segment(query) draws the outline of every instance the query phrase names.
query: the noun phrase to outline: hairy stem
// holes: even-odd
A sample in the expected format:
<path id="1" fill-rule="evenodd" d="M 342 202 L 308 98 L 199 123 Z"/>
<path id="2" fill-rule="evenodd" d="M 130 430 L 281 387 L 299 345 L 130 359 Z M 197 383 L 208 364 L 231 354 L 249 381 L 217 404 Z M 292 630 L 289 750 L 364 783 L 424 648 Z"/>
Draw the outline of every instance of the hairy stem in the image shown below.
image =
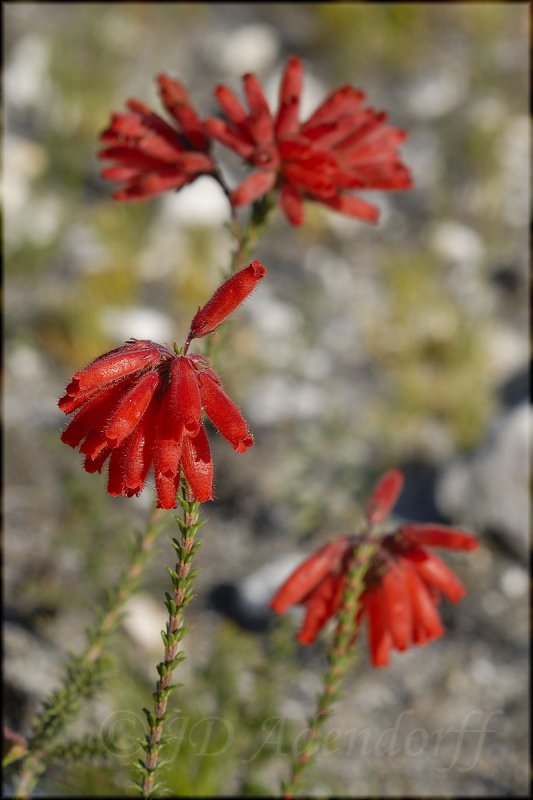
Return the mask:
<path id="1" fill-rule="evenodd" d="M 201 525 L 199 518 L 200 503 L 195 500 L 184 480 L 182 480 L 179 497 L 179 501 L 183 511 L 182 518 L 177 520 L 181 533 L 181 542 L 174 538 L 172 543 L 178 559 L 174 570 L 168 568 L 173 587 L 173 595 L 166 594 L 166 604 L 169 614 L 165 631 L 162 635 L 164 646 L 163 660 L 156 666 L 159 676 L 153 696 L 154 707 L 152 712 L 147 709 L 143 709 L 147 719 L 149 731 L 142 746 L 147 756 L 140 762 L 141 774 L 140 786 L 143 797 L 150 798 L 154 795 L 156 773 L 160 762 L 159 756 L 161 747 L 164 742 L 163 731 L 169 697 L 175 686 L 172 682 L 173 673 L 178 664 L 185 658 L 183 651 L 178 651 L 179 643 L 188 629 L 184 626 L 184 611 L 191 599 L 194 574 L 191 570 L 193 555 L 201 544 L 194 539 Z"/>
<path id="2" fill-rule="evenodd" d="M 33 723 L 27 751 L 16 785 L 15 798 L 29 797 L 39 777 L 46 769 L 48 752 L 54 744 L 58 736 L 75 717 L 80 707 L 81 699 L 91 696 L 97 686 L 101 671 L 101 662 L 104 648 L 110 635 L 116 628 L 126 602 L 132 595 L 161 529 L 162 514 L 160 510 L 153 509 L 145 530 L 138 538 L 131 564 L 120 580 L 100 616 L 98 623 L 87 631 L 89 641 L 85 650 L 79 655 L 70 657 L 66 670 L 66 678 L 62 685 L 46 699 L 42 710 Z"/>
<path id="3" fill-rule="evenodd" d="M 334 704 L 339 698 L 343 680 L 352 662 L 354 638 L 357 630 L 356 618 L 360 605 L 360 598 L 364 588 L 364 579 L 376 547 L 368 535 L 354 549 L 348 570 L 346 586 L 338 616 L 337 628 L 328 655 L 328 665 L 323 677 L 323 686 L 317 698 L 315 710 L 309 721 L 309 726 L 303 746 L 299 753 L 293 755 L 290 779 L 282 785 L 285 800 L 292 798 L 298 789 L 304 772 L 319 750 L 322 729 L 325 721 L 332 712 Z"/>

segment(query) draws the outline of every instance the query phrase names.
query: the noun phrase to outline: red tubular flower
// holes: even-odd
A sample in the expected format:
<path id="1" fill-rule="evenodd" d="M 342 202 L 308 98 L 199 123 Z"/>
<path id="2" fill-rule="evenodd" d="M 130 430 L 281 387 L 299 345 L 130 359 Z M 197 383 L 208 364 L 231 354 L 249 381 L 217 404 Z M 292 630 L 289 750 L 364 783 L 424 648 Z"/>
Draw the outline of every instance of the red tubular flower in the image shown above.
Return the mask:
<path id="1" fill-rule="evenodd" d="M 412 645 L 425 644 L 443 635 L 443 629 L 437 607 L 441 593 L 455 603 L 465 595 L 465 589 L 447 565 L 434 554 L 426 551 L 425 546 L 436 546 L 450 549 L 471 551 L 477 548 L 479 542 L 471 534 L 442 525 L 409 523 L 375 540 L 379 545 L 366 572 L 356 620 L 356 630 L 365 614 L 367 618 L 369 645 L 373 666 L 388 666 L 391 649 L 402 651 Z M 403 484 L 403 475 L 396 469 L 385 474 L 375 487 L 367 507 L 367 532 L 362 536 L 341 536 L 321 548 L 300 564 L 277 591 L 269 604 L 278 613 L 283 613 L 294 604 L 303 604 L 307 612 L 297 638 L 303 645 L 313 642 L 320 631 L 341 607 L 348 569 L 353 552 L 362 542 L 371 540 L 371 526 L 384 520 L 397 500 Z"/>
<path id="2" fill-rule="evenodd" d="M 125 187 L 114 192 L 113 197 L 118 200 L 127 201 L 139 200 L 172 189 L 178 189 L 194 180 L 200 175 L 213 173 L 215 166 L 209 154 L 210 141 L 183 85 L 165 75 L 158 75 L 157 81 L 162 102 L 172 121 L 172 125 L 140 101 L 133 99 L 127 101 L 128 112 L 112 114 L 109 126 L 99 137 L 107 144 L 98 154 L 101 159 L 114 161 L 115 165 L 104 169 L 101 174 L 106 179 L 125 183 Z"/>
<path id="3" fill-rule="evenodd" d="M 86 455 L 84 466 L 87 472 L 100 472 L 109 458 L 107 491 L 112 495 L 134 496 L 142 492 L 149 470 L 153 464 L 158 507 L 174 508 L 181 474 L 183 473 L 196 499 L 202 502 L 213 498 L 213 466 L 209 445 L 202 419 L 203 411 L 237 452 L 245 452 L 253 443 L 253 438 L 239 409 L 224 391 L 216 374 L 205 357 L 187 352 L 190 341 L 198 335 L 203 336 L 212 331 L 247 297 L 266 270 L 260 262 L 254 261 L 251 265 L 235 275 L 219 288 L 213 297 L 196 316 L 201 322 L 193 325 L 185 346 L 180 352 L 147 340 L 131 340 L 96 359 L 83 369 L 75 373 L 58 405 L 66 414 L 76 413 L 61 435 L 62 441 Z"/>
<path id="4" fill-rule="evenodd" d="M 367 505 L 366 513 L 369 524 L 377 524 L 383 521 L 387 517 L 394 506 L 402 490 L 404 479 L 402 473 L 398 470 L 390 470 L 380 479 L 374 489 Z"/>
<path id="5" fill-rule="evenodd" d="M 249 110 L 245 110 L 233 92 L 224 85 L 217 86 L 215 93 L 227 121 L 212 118 L 205 120 L 204 129 L 207 134 L 235 152 L 255 169 L 232 193 L 232 203 L 234 207 L 249 204 L 275 187 L 280 189 L 280 204 L 289 222 L 296 226 L 303 222 L 303 200 L 320 202 L 342 213 L 370 222 L 376 222 L 379 212 L 375 206 L 349 193 L 353 190 L 395 190 L 411 188 L 412 181 L 408 170 L 401 160 L 396 148 L 405 140 L 406 132 L 386 124 L 386 113 L 363 107 L 364 93 L 348 85 L 340 87 L 327 97 L 306 122 L 299 122 L 299 111 L 303 77 L 302 63 L 298 57 L 290 57 L 282 77 L 277 114 L 271 113 L 260 83 L 253 74 L 243 76 L 244 91 Z"/>
<path id="6" fill-rule="evenodd" d="M 217 328 L 253 290 L 258 282 L 266 273 L 266 269 L 257 258 L 251 262 L 249 266 L 230 277 L 215 293 L 212 297 L 203 307 L 199 309 L 192 322 L 189 336 L 191 340 L 195 338 L 200 338 L 214 332 Z"/>

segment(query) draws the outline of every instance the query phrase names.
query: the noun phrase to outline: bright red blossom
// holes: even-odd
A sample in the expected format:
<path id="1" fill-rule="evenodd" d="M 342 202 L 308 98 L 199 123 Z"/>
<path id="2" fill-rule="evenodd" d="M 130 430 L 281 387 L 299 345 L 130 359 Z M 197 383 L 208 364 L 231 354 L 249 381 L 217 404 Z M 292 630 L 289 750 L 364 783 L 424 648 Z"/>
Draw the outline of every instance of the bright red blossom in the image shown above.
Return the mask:
<path id="1" fill-rule="evenodd" d="M 231 277 L 218 289 L 213 296 L 203 308 L 199 309 L 191 324 L 191 338 L 199 338 L 212 333 L 225 318 L 230 315 L 233 311 L 253 289 L 258 281 L 266 274 L 266 269 L 257 258 L 247 267 Z"/>
<path id="2" fill-rule="evenodd" d="M 202 419 L 203 411 L 237 452 L 243 452 L 254 443 L 247 424 L 238 408 L 225 392 L 218 377 L 204 356 L 186 353 L 191 340 L 214 330 L 250 293 L 267 271 L 259 261 L 255 261 L 223 284 L 207 304 L 195 315 L 185 347 L 180 351 L 146 340 L 131 339 L 123 345 L 97 358 L 74 375 L 58 405 L 67 414 L 77 412 L 61 435 L 62 441 L 86 455 L 84 466 L 87 472 L 100 472 L 109 458 L 107 491 L 112 495 L 132 496 L 141 493 L 150 468 L 153 464 L 158 507 L 175 508 L 181 472 L 185 476 L 196 499 L 202 502 L 213 498 L 213 465 L 208 441 Z M 204 327 L 198 330 L 198 318 Z"/>
<path id="3" fill-rule="evenodd" d="M 107 144 L 98 154 L 101 159 L 114 161 L 115 165 L 102 170 L 102 177 L 126 184 L 123 188 L 113 194 L 114 199 L 126 201 L 138 200 L 172 189 L 178 189 L 194 180 L 200 175 L 213 173 L 215 166 L 209 154 L 210 142 L 204 131 L 203 124 L 192 106 L 188 95 L 182 84 L 165 75 L 158 75 L 157 81 L 162 102 L 171 119 L 172 125 L 137 99 L 127 100 L 127 112 L 113 114 L 109 126 L 99 137 Z"/>
<path id="4" fill-rule="evenodd" d="M 303 223 L 303 200 L 318 201 L 342 213 L 371 222 L 377 221 L 379 211 L 375 206 L 351 194 L 351 190 L 394 190 L 411 188 L 412 183 L 409 171 L 400 159 L 397 148 L 405 138 L 404 131 L 386 124 L 387 113 L 363 107 L 364 93 L 348 85 L 343 86 L 331 93 L 305 122 L 300 122 L 299 114 L 303 77 L 302 63 L 298 57 L 290 57 L 281 80 L 278 111 L 272 115 L 259 80 L 251 73 L 243 76 L 243 85 L 249 111 L 245 109 L 231 89 L 221 84 L 214 92 L 228 122 L 217 119 L 205 119 L 204 129 L 208 135 L 234 151 L 255 169 L 231 194 L 233 206 L 247 205 L 274 188 L 279 188 L 281 208 L 293 226 Z"/>
<path id="5" fill-rule="evenodd" d="M 366 614 L 371 655 L 373 666 L 388 666 L 391 649 L 404 650 L 411 645 L 424 644 L 444 634 L 437 606 L 441 593 L 455 603 L 465 595 L 465 589 L 450 569 L 440 558 L 426 550 L 427 546 L 469 551 L 477 548 L 479 541 L 472 535 L 443 525 L 410 523 L 380 537 L 378 548 L 366 573 L 356 621 L 357 627 Z M 398 498 L 403 481 L 402 473 L 396 470 L 386 473 L 375 488 L 367 507 L 368 532 L 364 537 L 342 536 L 325 545 L 303 562 L 280 587 L 271 602 L 271 607 L 279 614 L 294 604 L 304 604 L 306 612 L 298 637 L 304 645 L 313 642 L 320 631 L 341 606 L 350 561 L 353 553 L 363 539 L 368 540 L 372 526 L 385 518 Z"/>

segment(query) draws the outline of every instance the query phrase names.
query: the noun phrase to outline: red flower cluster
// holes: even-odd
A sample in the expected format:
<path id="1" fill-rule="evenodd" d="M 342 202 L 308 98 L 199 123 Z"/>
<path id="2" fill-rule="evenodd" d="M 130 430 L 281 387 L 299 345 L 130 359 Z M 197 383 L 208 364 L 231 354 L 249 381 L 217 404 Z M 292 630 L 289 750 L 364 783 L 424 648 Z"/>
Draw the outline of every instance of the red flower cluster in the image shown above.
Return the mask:
<path id="1" fill-rule="evenodd" d="M 298 120 L 303 77 L 302 63 L 298 57 L 291 57 L 288 62 L 281 81 L 278 111 L 272 115 L 260 83 L 252 73 L 243 77 L 244 92 L 250 109 L 247 113 L 232 91 L 224 85 L 218 86 L 215 92 L 228 122 L 217 119 L 206 119 L 204 126 L 207 133 L 234 151 L 256 169 L 233 192 L 231 197 L 234 207 L 250 203 L 276 186 L 280 187 L 280 202 L 285 215 L 294 226 L 303 222 L 303 199 L 320 202 L 342 213 L 372 222 L 378 218 L 378 208 L 347 192 L 351 190 L 385 189 L 389 190 L 406 189 L 412 185 L 410 174 L 397 153 L 397 147 L 405 138 L 405 132 L 386 124 L 386 113 L 362 107 L 364 93 L 346 84 L 331 93 L 305 123 Z"/>
<path id="2" fill-rule="evenodd" d="M 116 165 L 102 170 L 102 176 L 107 179 L 126 183 L 125 187 L 112 195 L 116 200 L 138 200 L 171 189 L 178 189 L 203 174 L 211 174 L 216 167 L 209 154 L 210 142 L 203 129 L 203 125 L 192 106 L 188 95 L 182 84 L 164 75 L 158 75 L 157 81 L 162 102 L 172 120 L 173 126 L 140 101 L 133 99 L 127 101 L 128 113 L 113 113 L 110 125 L 101 135 L 101 140 L 107 143 L 107 147 L 99 152 L 99 158 L 115 161 Z"/>
<path id="3" fill-rule="evenodd" d="M 465 589 L 445 563 L 424 548 L 428 546 L 470 551 L 478 547 L 477 539 L 465 532 L 434 524 L 407 524 L 380 538 L 379 546 L 366 573 L 356 621 L 357 627 L 366 614 L 371 655 L 373 666 L 388 666 L 391 648 L 403 651 L 411 645 L 424 644 L 444 634 L 437 608 L 441 593 L 454 603 L 464 597 Z M 340 608 L 346 583 L 348 567 L 355 549 L 361 544 L 362 539 L 369 540 L 373 526 L 383 521 L 391 510 L 401 490 L 404 476 L 396 469 L 386 474 L 377 485 L 367 507 L 368 532 L 364 537 L 343 536 L 325 545 L 307 559 L 290 575 L 271 600 L 271 607 L 279 614 L 295 603 L 305 605 L 306 613 L 298 638 L 303 645 L 313 642 L 319 632 Z"/>
<path id="4" fill-rule="evenodd" d="M 208 441 L 202 421 L 202 409 L 237 452 L 245 452 L 254 442 L 240 410 L 224 391 L 218 377 L 204 356 L 187 353 L 191 340 L 212 333 L 251 292 L 267 269 L 256 259 L 250 265 L 227 280 L 195 315 L 185 346 L 179 352 L 147 340 L 130 340 L 122 346 L 102 355 L 74 375 L 58 405 L 67 414 L 77 412 L 61 436 L 62 441 L 86 455 L 84 466 L 89 473 L 100 471 L 109 457 L 108 492 L 112 495 L 122 494 L 129 497 L 142 491 L 150 466 L 154 466 L 155 484 L 159 508 L 176 507 L 176 495 L 182 470 L 196 499 L 201 502 L 212 499 L 213 467 Z"/>
<path id="5" fill-rule="evenodd" d="M 303 223 L 303 200 L 318 201 L 339 212 L 371 222 L 377 221 L 379 211 L 375 206 L 352 194 L 352 190 L 395 190 L 411 188 L 412 183 L 409 171 L 400 159 L 397 148 L 405 138 L 404 131 L 386 124 L 387 113 L 363 107 L 364 93 L 347 84 L 332 92 L 305 122 L 298 120 L 303 78 L 302 62 L 296 57 L 290 57 L 281 81 L 278 111 L 272 115 L 259 80 L 252 74 L 243 75 L 244 90 L 249 108 L 247 112 L 232 90 L 221 84 L 214 91 L 228 122 L 211 117 L 202 122 L 193 108 L 183 85 L 163 74 L 157 77 L 162 102 L 172 119 L 173 126 L 137 99 L 127 100 L 128 112 L 113 114 L 110 125 L 100 136 L 109 145 L 99 152 L 99 158 L 115 161 L 115 166 L 103 170 L 102 176 L 113 181 L 125 182 L 126 186 L 112 195 L 118 200 L 137 200 L 171 189 L 178 189 L 202 174 L 216 174 L 216 166 L 209 154 L 211 139 L 215 139 L 241 156 L 254 170 L 230 195 L 233 207 L 249 204 L 274 188 L 279 188 L 281 208 L 293 226 Z"/>

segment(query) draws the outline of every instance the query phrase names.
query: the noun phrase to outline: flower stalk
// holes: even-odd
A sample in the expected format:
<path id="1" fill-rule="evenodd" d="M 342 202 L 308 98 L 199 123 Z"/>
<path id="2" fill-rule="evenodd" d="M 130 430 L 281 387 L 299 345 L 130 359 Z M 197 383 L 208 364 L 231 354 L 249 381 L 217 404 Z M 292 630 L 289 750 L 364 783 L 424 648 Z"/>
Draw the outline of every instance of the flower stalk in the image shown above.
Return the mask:
<path id="1" fill-rule="evenodd" d="M 323 686 L 317 698 L 315 710 L 309 721 L 308 731 L 301 751 L 293 756 L 290 778 L 283 785 L 283 797 L 287 800 L 293 797 L 298 790 L 303 774 L 320 749 L 321 732 L 325 721 L 332 712 L 334 703 L 339 699 L 343 680 L 352 663 L 353 646 L 357 628 L 357 614 L 361 605 L 360 600 L 365 584 L 365 577 L 378 546 L 372 539 L 372 528 L 368 532 L 353 550 L 348 568 L 347 579 L 341 606 L 338 613 L 337 626 L 328 655 L 328 665 L 323 677 Z"/>
<path id="2" fill-rule="evenodd" d="M 165 630 L 162 634 L 164 649 L 163 660 L 156 666 L 159 676 L 153 696 L 154 702 L 153 711 L 144 708 L 149 730 L 142 745 L 147 757 L 139 762 L 141 776 L 140 785 L 143 797 L 150 798 L 154 795 L 156 775 L 160 762 L 160 751 L 164 741 L 163 732 L 169 698 L 176 685 L 171 681 L 177 665 L 185 658 L 184 652 L 179 650 L 179 644 L 188 629 L 184 623 L 184 612 L 192 597 L 192 590 L 195 574 L 191 569 L 194 554 L 200 546 L 200 542 L 195 540 L 196 535 L 203 523 L 199 522 L 200 503 L 196 501 L 188 485 L 182 480 L 178 500 L 183 512 L 182 518 L 176 518 L 181 534 L 181 541 L 173 539 L 172 544 L 177 557 L 176 569 L 167 568 L 173 585 L 173 594 L 166 593 L 166 604 L 169 614 Z"/>
<path id="3" fill-rule="evenodd" d="M 235 216 L 235 208 L 232 209 L 233 218 L 230 224 L 230 229 L 236 241 L 237 246 L 232 256 L 232 261 L 230 267 L 230 274 L 239 270 L 250 259 L 258 241 L 266 230 L 275 206 L 275 199 L 272 193 L 268 193 L 253 203 L 248 223 L 244 228 L 240 226 Z"/>

